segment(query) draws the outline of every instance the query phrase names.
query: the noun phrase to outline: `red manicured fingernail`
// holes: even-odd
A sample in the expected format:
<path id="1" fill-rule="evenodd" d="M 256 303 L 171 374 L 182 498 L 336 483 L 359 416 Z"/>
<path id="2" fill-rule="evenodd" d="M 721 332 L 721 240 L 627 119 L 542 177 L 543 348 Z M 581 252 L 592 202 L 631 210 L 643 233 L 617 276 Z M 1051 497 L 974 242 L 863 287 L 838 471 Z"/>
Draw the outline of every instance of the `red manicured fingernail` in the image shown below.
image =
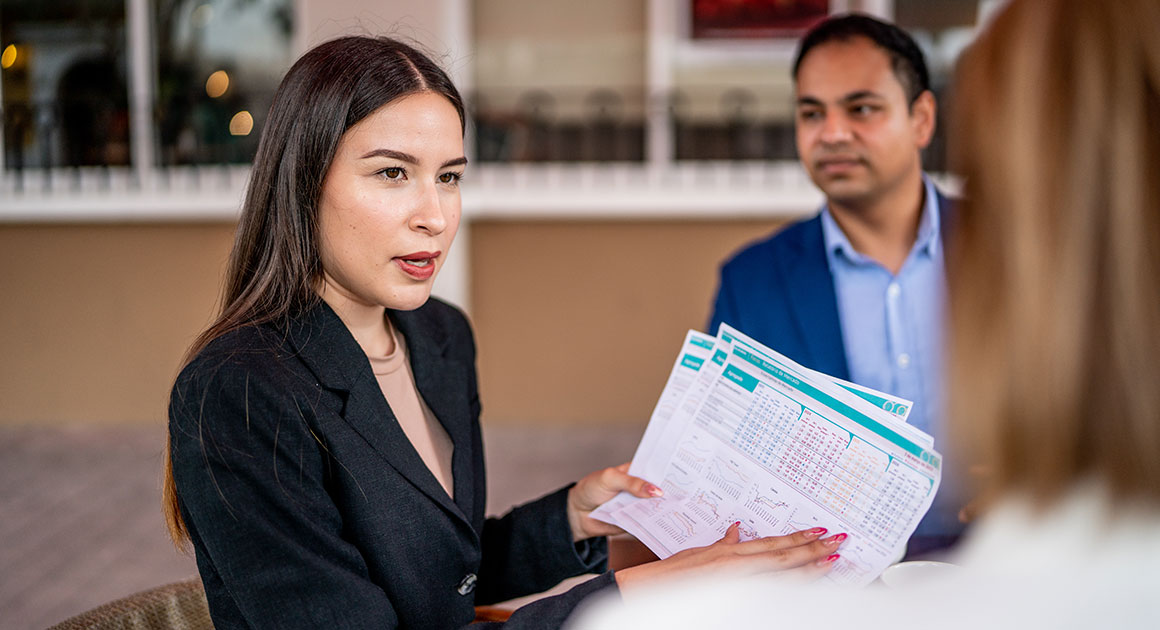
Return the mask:
<path id="1" fill-rule="evenodd" d="M 835 547 L 839 546 L 840 544 L 848 538 L 848 534 L 842 533 L 833 536 L 822 541 L 823 544 L 828 546 Z"/>
<path id="2" fill-rule="evenodd" d="M 832 563 L 836 561 L 840 558 L 840 554 L 832 554 L 823 560 L 827 563 Z"/>
<path id="3" fill-rule="evenodd" d="M 741 523 L 741 521 L 735 521 L 732 526 L 737 527 L 739 527 Z"/>
<path id="4" fill-rule="evenodd" d="M 646 484 L 646 491 L 650 496 L 655 497 L 661 497 L 664 493 L 663 489 L 657 486 L 650 483 L 651 484 Z"/>
<path id="5" fill-rule="evenodd" d="M 827 533 L 827 529 L 823 527 L 818 527 L 811 529 L 808 533 L 813 536 L 821 536 Z"/>

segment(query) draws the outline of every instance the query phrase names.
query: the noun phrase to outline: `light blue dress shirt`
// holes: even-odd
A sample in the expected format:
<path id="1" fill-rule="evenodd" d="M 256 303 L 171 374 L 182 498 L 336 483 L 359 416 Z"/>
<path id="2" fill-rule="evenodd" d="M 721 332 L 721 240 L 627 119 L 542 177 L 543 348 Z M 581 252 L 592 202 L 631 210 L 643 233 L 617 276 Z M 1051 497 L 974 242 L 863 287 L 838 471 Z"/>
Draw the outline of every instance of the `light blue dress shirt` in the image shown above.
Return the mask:
<path id="1" fill-rule="evenodd" d="M 942 422 L 943 318 L 946 294 L 945 270 L 937 193 L 931 181 L 924 175 L 925 199 L 914 244 L 898 273 L 893 274 L 878 262 L 856 251 L 826 206 L 821 215 L 824 242 L 834 282 L 845 351 L 851 379 L 856 383 L 908 399 L 914 403 L 908 422 L 934 436 L 937 450 L 945 444 Z M 941 509 L 938 499 L 917 533 L 941 534 L 956 527 L 957 506 L 947 505 Z M 939 498 L 945 498 L 947 481 L 945 475 Z"/>

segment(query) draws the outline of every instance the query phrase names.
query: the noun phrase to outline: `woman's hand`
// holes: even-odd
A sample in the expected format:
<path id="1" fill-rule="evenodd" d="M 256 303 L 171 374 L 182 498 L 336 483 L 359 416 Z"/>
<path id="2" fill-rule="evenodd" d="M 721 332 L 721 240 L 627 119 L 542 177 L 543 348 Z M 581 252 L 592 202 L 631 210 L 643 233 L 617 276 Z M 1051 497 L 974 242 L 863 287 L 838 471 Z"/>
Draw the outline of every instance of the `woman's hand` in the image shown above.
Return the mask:
<path id="1" fill-rule="evenodd" d="M 624 532 L 619 527 L 596 520 L 589 516 L 592 511 L 624 490 L 639 498 L 650 498 L 662 496 L 663 492 L 660 488 L 642 479 L 628 475 L 629 463 L 591 473 L 580 480 L 569 490 L 567 508 L 568 519 L 572 532 L 574 542 L 593 537 L 613 535 Z"/>
<path id="2" fill-rule="evenodd" d="M 820 527 L 783 536 L 775 536 L 740 542 L 739 523 L 735 523 L 727 529 L 723 538 L 712 545 L 685 550 L 663 560 L 619 570 L 614 575 L 622 594 L 631 595 L 635 587 L 662 579 L 685 577 L 695 574 L 703 575 L 707 572 L 727 572 L 735 575 L 792 571 L 798 578 L 809 579 L 819 577 L 830 570 L 839 556 L 836 552 L 847 536 L 843 533 L 823 538 L 828 530 Z"/>

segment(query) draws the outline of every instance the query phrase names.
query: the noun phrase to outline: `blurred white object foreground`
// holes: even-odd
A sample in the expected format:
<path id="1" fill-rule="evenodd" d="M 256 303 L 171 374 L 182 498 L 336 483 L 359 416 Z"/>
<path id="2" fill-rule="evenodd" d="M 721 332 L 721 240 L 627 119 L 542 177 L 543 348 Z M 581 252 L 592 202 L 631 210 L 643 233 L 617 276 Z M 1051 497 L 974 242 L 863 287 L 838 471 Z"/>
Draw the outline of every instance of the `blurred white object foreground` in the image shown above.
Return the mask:
<path id="1" fill-rule="evenodd" d="M 893 588 L 877 584 L 860 590 L 789 585 L 774 578 L 710 578 L 666 585 L 625 602 L 610 597 L 578 612 L 569 630 L 602 630 L 655 627 L 668 630 L 714 628 L 883 628 L 959 628 L 963 629 L 1090 628 L 1160 627 L 1160 575 L 1160 513 L 1153 509 L 1121 509 L 1114 513 L 1106 496 L 1094 483 L 1074 490 L 1049 509 L 1036 512 L 1029 503 L 1008 499 L 979 523 L 952 561 L 965 569 L 961 571 L 946 571 L 921 582 Z"/>

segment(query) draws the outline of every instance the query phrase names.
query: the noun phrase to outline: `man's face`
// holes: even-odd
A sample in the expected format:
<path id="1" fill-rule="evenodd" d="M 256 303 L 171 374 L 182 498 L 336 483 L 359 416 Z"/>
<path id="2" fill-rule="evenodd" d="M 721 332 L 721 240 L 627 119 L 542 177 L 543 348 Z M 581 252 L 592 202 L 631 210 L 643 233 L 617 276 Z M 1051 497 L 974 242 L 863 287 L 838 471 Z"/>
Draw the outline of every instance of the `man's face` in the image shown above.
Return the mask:
<path id="1" fill-rule="evenodd" d="M 873 204 L 919 176 L 921 171 L 920 152 L 929 142 L 934 128 L 935 107 L 932 94 L 925 91 L 910 108 L 903 87 L 892 70 L 889 55 L 865 37 L 857 37 L 844 41 L 830 41 L 809 51 L 800 65 L 796 82 L 796 142 L 799 156 L 811 178 L 832 204 L 855 207 Z"/>

